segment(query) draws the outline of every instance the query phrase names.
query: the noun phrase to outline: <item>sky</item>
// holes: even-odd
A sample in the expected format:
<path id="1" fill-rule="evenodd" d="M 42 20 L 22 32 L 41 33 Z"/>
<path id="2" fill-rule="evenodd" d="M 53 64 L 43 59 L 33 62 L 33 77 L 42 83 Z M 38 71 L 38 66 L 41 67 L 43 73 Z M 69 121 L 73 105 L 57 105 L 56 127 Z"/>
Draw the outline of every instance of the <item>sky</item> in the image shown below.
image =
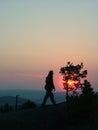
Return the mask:
<path id="1" fill-rule="evenodd" d="M 82 61 L 84 64 L 84 69 L 88 69 L 88 74 L 87 78 L 91 83 L 95 90 L 98 90 L 98 30 L 98 0 L 16 0 L 0 0 L 0 89 L 38 89 L 43 90 L 45 83 L 45 78 L 47 75 L 49 70 L 54 70 L 54 83 L 57 90 L 63 91 L 62 81 L 62 77 L 59 73 L 61 67 L 66 66 L 67 61 L 73 62 L 73 64 L 80 64 Z"/>

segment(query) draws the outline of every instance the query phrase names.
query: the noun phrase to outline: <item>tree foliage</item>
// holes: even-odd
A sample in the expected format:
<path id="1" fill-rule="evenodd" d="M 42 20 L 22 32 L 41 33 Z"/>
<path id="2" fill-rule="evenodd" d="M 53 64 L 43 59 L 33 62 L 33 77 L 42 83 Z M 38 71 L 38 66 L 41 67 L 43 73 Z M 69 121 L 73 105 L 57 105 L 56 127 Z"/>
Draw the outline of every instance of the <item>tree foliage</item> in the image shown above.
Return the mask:
<path id="1" fill-rule="evenodd" d="M 73 63 L 68 62 L 66 66 L 65 67 L 61 67 L 60 72 L 63 76 L 63 82 L 64 80 L 63 85 L 65 90 L 69 89 L 67 90 L 69 91 L 73 91 L 78 89 L 79 87 L 80 89 L 83 83 L 81 82 L 82 80 L 80 79 L 86 78 L 87 74 L 87 70 L 82 70 L 83 68 L 83 63 L 75 65 L 73 65 Z"/>

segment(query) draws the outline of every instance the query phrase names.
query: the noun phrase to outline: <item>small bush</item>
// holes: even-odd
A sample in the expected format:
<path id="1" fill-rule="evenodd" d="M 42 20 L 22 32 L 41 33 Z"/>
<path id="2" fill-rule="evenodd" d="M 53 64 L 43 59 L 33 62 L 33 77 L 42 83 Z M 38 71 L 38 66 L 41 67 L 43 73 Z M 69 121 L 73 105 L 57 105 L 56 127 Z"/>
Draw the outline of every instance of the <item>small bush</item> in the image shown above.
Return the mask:
<path id="1" fill-rule="evenodd" d="M 7 102 L 5 105 L 0 107 L 0 111 L 3 112 L 8 112 L 13 110 L 12 107 L 13 106 L 10 106 Z"/>
<path id="2" fill-rule="evenodd" d="M 22 109 L 26 109 L 35 108 L 36 106 L 37 105 L 33 102 L 29 100 L 27 101 L 22 105 Z"/>

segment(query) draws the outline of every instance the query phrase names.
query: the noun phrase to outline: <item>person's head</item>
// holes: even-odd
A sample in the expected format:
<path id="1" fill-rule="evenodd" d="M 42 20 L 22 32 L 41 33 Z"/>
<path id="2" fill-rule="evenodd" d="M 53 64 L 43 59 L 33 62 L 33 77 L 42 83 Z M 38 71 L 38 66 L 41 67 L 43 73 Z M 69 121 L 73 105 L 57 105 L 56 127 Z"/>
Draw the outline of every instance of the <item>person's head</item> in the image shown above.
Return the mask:
<path id="1" fill-rule="evenodd" d="M 48 75 L 53 75 L 53 70 L 50 70 Z"/>

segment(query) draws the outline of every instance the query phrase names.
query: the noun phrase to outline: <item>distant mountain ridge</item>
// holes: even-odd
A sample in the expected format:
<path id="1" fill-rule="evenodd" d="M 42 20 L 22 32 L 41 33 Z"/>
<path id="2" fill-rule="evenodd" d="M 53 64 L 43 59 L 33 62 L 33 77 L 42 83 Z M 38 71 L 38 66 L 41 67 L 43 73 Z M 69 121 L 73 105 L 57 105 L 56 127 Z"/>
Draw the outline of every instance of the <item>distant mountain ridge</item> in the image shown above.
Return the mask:
<path id="1" fill-rule="evenodd" d="M 26 101 L 26 100 L 30 100 L 34 102 L 39 105 L 41 104 L 45 95 L 45 91 L 37 90 L 19 90 L 15 89 L 17 90 L 0 90 L 0 105 L 4 105 L 6 103 L 10 104 L 8 105 L 12 104 L 10 105 L 15 105 L 16 99 L 16 95 L 19 95 L 18 99 L 19 101 L 18 100 L 19 105 L 20 105 Z M 54 92 L 54 97 L 56 101 L 56 103 L 59 103 L 65 101 L 65 93 L 63 92 Z M 49 100 L 48 98 L 47 104 L 51 104 L 50 98 Z"/>

